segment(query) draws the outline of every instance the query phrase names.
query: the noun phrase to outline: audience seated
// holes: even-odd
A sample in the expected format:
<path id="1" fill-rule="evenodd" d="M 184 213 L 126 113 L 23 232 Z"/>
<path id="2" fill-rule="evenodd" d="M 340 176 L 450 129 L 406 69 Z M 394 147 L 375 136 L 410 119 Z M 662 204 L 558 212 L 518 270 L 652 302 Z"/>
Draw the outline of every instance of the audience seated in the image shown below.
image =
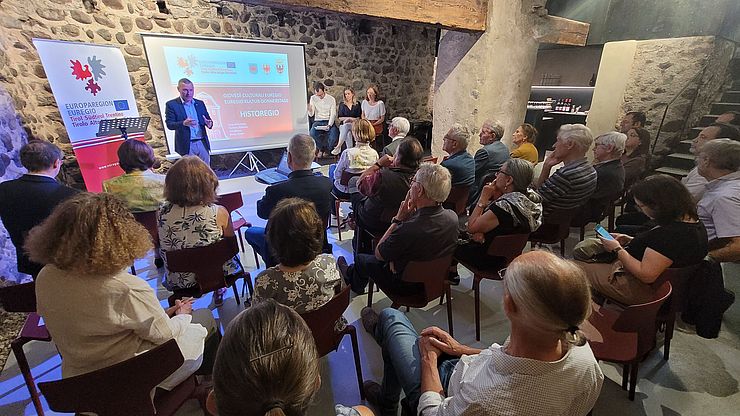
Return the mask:
<path id="1" fill-rule="evenodd" d="M 514 149 L 511 153 L 511 158 L 521 158 L 533 164 L 537 164 L 539 160 L 539 154 L 537 149 L 534 144 L 538 134 L 537 129 L 528 123 L 521 124 L 512 135 L 512 142 Z"/>
<path id="2" fill-rule="evenodd" d="M 103 190 L 121 198 L 132 212 L 141 212 L 156 211 L 164 201 L 164 175 L 155 174 L 151 169 L 156 161 L 153 150 L 147 143 L 138 140 L 128 139 L 121 144 L 117 152 L 120 166 L 126 174 L 103 181 Z"/>
<path id="3" fill-rule="evenodd" d="M 490 174 L 495 174 L 510 157 L 510 153 L 508 148 L 501 140 L 504 134 L 504 128 L 502 123 L 497 120 L 488 120 L 484 122 L 479 135 L 479 142 L 483 147 L 476 152 L 474 157 L 475 165 L 475 178 L 473 186 L 470 191 L 468 205 L 472 205 L 477 201 L 484 183 L 484 178 Z"/>
<path id="4" fill-rule="evenodd" d="M 343 199 L 350 199 L 350 193 L 357 192 L 356 183 L 354 186 L 344 185 L 341 182 L 343 172 L 348 171 L 359 173 L 367 169 L 379 160 L 379 154 L 369 145 L 375 138 L 375 133 L 373 127 L 367 120 L 362 119 L 352 123 L 351 135 L 355 140 L 355 146 L 345 149 L 341 155 L 334 171 L 334 180 L 332 192 L 337 196 Z"/>
<path id="5" fill-rule="evenodd" d="M 597 173 L 585 156 L 593 141 L 593 137 L 589 128 L 580 124 L 565 124 L 559 129 L 553 152 L 545 159 L 540 177 L 535 181 L 536 189 L 543 199 L 544 215 L 546 222 L 548 214 L 556 210 L 568 210 L 580 206 L 591 197 L 596 188 L 597 182 Z M 554 166 L 562 162 L 565 165 L 550 176 L 550 172 Z"/>
<path id="6" fill-rule="evenodd" d="M 122 201 L 113 195 L 83 193 L 60 204 L 42 224 L 32 229 L 26 241 L 26 248 L 33 260 L 46 265 L 41 271 L 36 282 L 36 293 L 38 310 L 62 358 L 62 377 L 67 378 L 107 367 L 128 359 L 175 337 L 185 359 L 185 364 L 159 386 L 169 390 L 196 371 L 202 365 L 210 370 L 211 364 L 206 357 L 214 357 L 220 336 L 216 324 L 209 310 L 192 311 L 192 300 L 179 301 L 171 308 L 164 310 L 152 289 L 146 281 L 125 272 L 126 267 L 136 259 L 144 256 L 152 247 L 149 234 L 144 227 L 137 223 Z M 211 351 L 204 352 L 204 341 Z M 197 157 L 190 157 L 205 165 Z"/>
<path id="7" fill-rule="evenodd" d="M 353 139 L 350 133 L 353 123 L 360 119 L 361 115 L 361 109 L 360 105 L 357 101 L 354 91 L 351 87 L 345 87 L 343 94 L 343 100 L 339 105 L 337 114 L 337 118 L 339 125 L 339 136 L 338 143 L 331 152 L 332 155 L 338 155 L 341 153 L 343 144 L 347 142 L 347 148 L 353 148 Z"/>
<path id="8" fill-rule="evenodd" d="M 542 217 L 542 207 L 540 195 L 528 188 L 533 178 L 533 168 L 532 164 L 522 159 L 509 159 L 498 171 L 493 182 L 484 186 L 480 198 L 470 216 L 467 225 L 467 231 L 471 239 L 465 244 L 458 246 L 455 252 L 455 259 L 465 261 L 483 268 L 495 263 L 486 255 L 488 248 L 495 236 L 499 235 L 527 233 L 535 231 L 541 225 Z"/>
<path id="9" fill-rule="evenodd" d="M 709 242 L 709 255 L 716 260 L 721 262 L 740 261 L 740 195 L 740 143 L 729 139 L 718 139 L 706 143 L 702 148 L 697 161 L 699 174 L 707 180 L 706 191 L 698 204 L 697 210 L 699 218 L 705 225 Z"/>
<path id="10" fill-rule="evenodd" d="M 383 156 L 372 166 L 363 173 L 358 181 L 359 193 L 352 194 L 353 209 L 358 227 L 373 233 L 382 234 L 390 224 L 392 216 L 397 210 L 399 205 L 404 199 L 411 185 L 412 179 L 421 162 L 423 155 L 422 146 L 416 138 L 407 137 L 402 140 L 394 157 Z M 355 232 L 355 245 L 358 237 Z"/>
<path id="11" fill-rule="evenodd" d="M 406 118 L 400 117 L 394 117 L 389 126 L 389 137 L 391 138 L 391 142 L 383 148 L 382 153 L 392 157 L 398 148 L 401 139 L 405 138 L 410 130 L 410 123 Z"/>
<path id="12" fill-rule="evenodd" d="M 364 289 L 370 277 L 382 290 L 391 286 L 396 293 L 415 292 L 419 289 L 417 283 L 405 283 L 400 280 L 405 266 L 412 261 L 427 261 L 450 254 L 455 250 L 458 234 L 458 217 L 452 210 L 442 208 L 441 203 L 446 200 L 451 188 L 451 179 L 449 171 L 440 165 L 422 164 L 416 173 L 405 198 L 399 207 L 391 224 L 378 243 L 374 254 L 356 253 L 354 265 L 347 268 L 344 258 L 339 257 L 338 264 L 355 293 L 364 293 Z M 405 145 L 410 142 L 403 142 L 399 148 L 399 155 L 403 154 Z"/>
<path id="13" fill-rule="evenodd" d="M 728 124 L 714 123 L 704 129 L 692 140 L 691 151 L 694 155 L 698 155 L 701 151 L 703 146 L 709 141 L 721 138 L 726 138 L 740 142 L 740 130 L 736 127 Z M 681 181 L 690 192 L 695 202 L 700 201 L 706 189 L 707 180 L 699 174 L 695 166 Z"/>
<path id="14" fill-rule="evenodd" d="M 314 85 L 314 94 L 310 97 L 308 105 L 308 116 L 315 118 L 309 132 L 315 143 L 315 150 L 320 157 L 328 156 L 330 149 L 333 149 L 338 139 L 339 131 L 335 123 L 337 115 L 337 108 L 336 101 L 333 96 L 326 94 L 324 84 L 317 81 Z M 322 134 L 328 131 L 328 135 Z"/>
<path id="15" fill-rule="evenodd" d="M 263 219 L 268 219 L 273 210 L 280 200 L 291 197 L 297 197 L 313 202 L 319 215 L 322 220 L 328 220 L 334 201 L 331 194 L 332 182 L 328 177 L 314 175 L 310 168 L 314 158 L 315 144 L 309 135 L 297 134 L 291 138 L 288 144 L 288 165 L 291 170 L 287 181 L 267 187 L 264 195 L 257 203 L 257 215 Z M 265 237 L 265 228 L 259 227 L 249 227 L 244 234 L 249 245 L 263 258 L 268 268 L 274 266 L 278 263 L 272 258 Z M 325 252 L 331 252 L 331 247 L 324 236 L 324 248 Z"/>
<path id="16" fill-rule="evenodd" d="M 59 184 L 55 179 L 61 169 L 63 153 L 53 144 L 43 140 L 31 140 L 20 149 L 20 163 L 29 171 L 19 178 L 0 183 L 0 217 L 16 250 L 18 272 L 29 274 L 35 279 L 43 265 L 29 260 L 28 256 L 23 250 L 25 239 L 29 231 L 48 217 L 56 206 L 66 199 L 78 193 L 75 189 Z"/>
<path id="17" fill-rule="evenodd" d="M 638 181 L 647 167 L 650 143 L 650 135 L 648 131 L 642 128 L 630 128 L 626 134 L 627 136 L 624 153 L 621 157 L 622 164 L 625 172 L 624 187 L 625 190 L 629 189 L 631 185 Z"/>
<path id="18" fill-rule="evenodd" d="M 598 221 L 602 220 L 606 214 L 606 210 L 610 203 L 622 196 L 625 182 L 625 170 L 620 159 L 625 150 L 626 135 L 618 132 L 610 132 L 598 136 L 594 141 L 594 148 L 593 153 L 594 157 L 593 166 L 597 174 L 597 185 L 593 193 L 585 206 L 585 212 L 583 212 L 587 219 Z"/>
<path id="19" fill-rule="evenodd" d="M 593 290 L 607 297 L 628 305 L 648 302 L 655 298 L 655 291 L 651 285 L 668 267 L 686 267 L 700 262 L 707 255 L 707 233 L 702 222 L 698 220 L 696 208 L 690 194 L 678 180 L 666 175 L 653 175 L 634 185 L 631 192 L 638 208 L 656 223 L 655 227 L 634 237 L 623 234 L 613 233 L 614 240 L 600 239 L 604 250 L 615 254 L 616 260 L 611 263 L 595 263 L 577 262 L 585 271 Z"/>
<path id="20" fill-rule="evenodd" d="M 441 165 L 449 170 L 452 180 L 452 186 L 473 186 L 475 179 L 475 161 L 471 155 L 467 152 L 468 143 L 471 135 L 469 130 L 465 127 L 455 123 L 446 134 L 443 140 L 442 150 L 448 153 L 449 157 L 442 161 Z"/>
<path id="21" fill-rule="evenodd" d="M 267 229 L 267 240 L 275 258 L 279 262 L 277 266 L 267 268 L 256 277 L 254 298 L 255 302 L 272 299 L 295 310 L 300 314 L 319 308 L 333 297 L 342 280 L 334 258 L 331 254 L 322 254 L 325 231 L 323 221 L 317 214 L 313 203 L 299 198 L 287 198 L 280 201 L 271 214 Z M 342 321 L 341 329 L 346 325 L 346 321 Z"/>
<path id="22" fill-rule="evenodd" d="M 196 157 L 185 156 L 176 162 L 168 171 L 165 180 L 164 194 L 166 201 L 161 207 L 158 213 L 158 228 L 161 256 L 166 262 L 166 252 L 188 248 L 206 246 L 219 241 L 222 237 L 234 235 L 231 219 L 228 211 L 222 206 L 215 204 L 217 198 L 218 178 L 209 166 Z M 200 292 L 193 273 L 172 272 L 166 271 L 163 281 L 163 286 L 178 295 L 185 296 L 194 296 Z M 224 276 L 240 273 L 242 268 L 238 255 L 223 265 Z M 223 294 L 226 288 L 215 291 L 214 301 L 217 306 L 221 306 Z"/>
<path id="23" fill-rule="evenodd" d="M 495 415 L 510 414 L 533 415 L 586 415 L 593 407 L 599 395 L 604 377 L 579 327 L 590 314 L 591 301 L 587 281 L 577 266 L 545 251 L 535 251 L 522 254 L 505 269 L 503 304 L 504 312 L 511 323 L 511 334 L 502 345 L 495 343 L 484 350 L 462 345 L 439 327 L 429 327 L 418 334 L 406 315 L 396 309 L 386 308 L 379 316 L 370 308 L 363 308 L 363 325 L 374 337 L 383 350 L 384 370 L 382 385 L 372 382 L 365 382 L 365 391 L 369 402 L 379 409 L 381 415 L 396 415 L 400 393 L 403 389 L 411 411 L 422 416 L 439 415 Z"/>
<path id="24" fill-rule="evenodd" d="M 644 130 L 647 121 L 645 113 L 640 111 L 631 111 L 626 113 L 622 119 L 617 127 L 619 131 L 624 134 L 627 134 L 630 129 L 635 128 L 643 128 Z"/>

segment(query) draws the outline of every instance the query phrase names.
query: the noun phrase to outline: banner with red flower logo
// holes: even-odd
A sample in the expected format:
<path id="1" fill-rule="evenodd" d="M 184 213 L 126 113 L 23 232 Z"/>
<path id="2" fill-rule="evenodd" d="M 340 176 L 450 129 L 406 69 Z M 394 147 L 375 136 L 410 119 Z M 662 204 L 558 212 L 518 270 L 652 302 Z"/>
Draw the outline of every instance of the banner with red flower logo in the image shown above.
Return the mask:
<path id="1" fill-rule="evenodd" d="M 88 191 L 99 193 L 102 189 L 102 181 L 123 174 L 118 164 L 116 151 L 123 140 L 116 131 L 105 137 L 96 137 L 100 120 L 139 116 L 126 64 L 120 49 L 114 46 L 92 44 L 41 39 L 32 39 L 38 52 L 77 159 Z M 139 134 L 135 138 L 142 139 L 144 134 Z"/>

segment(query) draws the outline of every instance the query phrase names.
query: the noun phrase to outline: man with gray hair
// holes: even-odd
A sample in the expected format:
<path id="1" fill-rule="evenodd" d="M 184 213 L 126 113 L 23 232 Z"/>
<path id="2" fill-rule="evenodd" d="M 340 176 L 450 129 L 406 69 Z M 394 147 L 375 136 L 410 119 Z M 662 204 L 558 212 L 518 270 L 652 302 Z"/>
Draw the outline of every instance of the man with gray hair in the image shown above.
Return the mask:
<path id="1" fill-rule="evenodd" d="M 539 178 L 535 181 L 534 186 L 543 199 L 544 219 L 547 223 L 547 216 L 556 210 L 568 210 L 578 207 L 588 200 L 595 191 L 597 183 L 597 174 L 593 166 L 587 161 L 586 154 L 594 140 L 589 128 L 581 124 L 565 124 L 560 127 L 553 151 L 545 160 Z M 550 173 L 553 167 L 561 162 L 565 165 L 559 169 L 550 177 Z"/>
<path id="2" fill-rule="evenodd" d="M 333 184 L 332 180 L 322 175 L 314 175 L 310 168 L 314 158 L 316 146 L 312 137 L 305 134 L 296 134 L 290 140 L 288 146 L 288 165 L 291 170 L 287 181 L 267 187 L 264 195 L 257 203 L 257 215 L 263 219 L 269 219 L 270 214 L 281 199 L 292 197 L 298 197 L 314 203 L 320 218 L 325 219 L 329 217 L 333 203 L 331 192 Z M 268 267 L 278 264 L 272 259 L 265 237 L 265 228 L 259 227 L 249 227 L 245 234 L 247 240 L 254 250 L 262 256 Z M 325 250 L 331 251 L 331 247 L 325 237 Z"/>
<path id="3" fill-rule="evenodd" d="M 704 223 L 709 241 L 709 256 L 720 262 L 733 262 L 740 261 L 740 201 L 740 142 L 729 139 L 716 139 L 704 144 L 697 159 L 698 172 L 708 181 L 705 192 L 697 207 L 699 218 Z"/>
<path id="4" fill-rule="evenodd" d="M 406 118 L 400 117 L 394 117 L 389 127 L 389 135 L 392 139 L 391 143 L 390 143 L 383 148 L 382 153 L 392 157 L 400 144 L 400 140 L 406 137 L 406 136 L 410 130 L 410 123 Z"/>
<path id="5" fill-rule="evenodd" d="M 475 180 L 473 186 L 470 191 L 468 205 L 476 203 L 480 194 L 481 190 L 484 185 L 484 178 L 491 174 L 495 174 L 510 157 L 510 152 L 507 146 L 501 140 L 504 134 L 504 128 L 502 123 L 497 120 L 487 120 L 483 123 L 479 136 L 479 142 L 483 147 L 476 152 L 474 157 L 475 167 Z"/>
<path id="6" fill-rule="evenodd" d="M 418 284 L 410 284 L 401 281 L 403 270 L 410 261 L 427 261 L 453 253 L 456 247 L 458 234 L 458 217 L 453 211 L 443 208 L 441 204 L 447 199 L 451 188 L 451 176 L 447 169 L 439 165 L 426 163 L 420 166 L 408 191 L 389 227 L 384 233 L 376 247 L 374 255 L 370 254 L 356 253 L 354 265 L 348 267 L 344 257 L 339 257 L 338 264 L 344 275 L 345 279 L 355 293 L 363 293 L 370 276 L 381 290 L 391 289 L 396 292 L 409 291 L 410 294 L 419 290 Z"/>
<path id="7" fill-rule="evenodd" d="M 189 79 L 183 78 L 178 81 L 177 88 L 180 96 L 166 103 L 165 122 L 167 129 L 175 131 L 175 151 L 181 155 L 193 155 L 198 157 L 210 166 L 210 145 L 206 131 L 213 128 L 213 123 L 203 101 L 194 98 L 194 85 Z"/>
<path id="8" fill-rule="evenodd" d="M 624 152 L 627 137 L 625 134 L 614 131 L 598 136 L 594 141 L 594 161 L 593 166 L 597 174 L 597 183 L 596 188 L 586 206 L 588 210 L 585 214 L 589 220 L 598 221 L 603 219 L 606 209 L 611 201 L 617 200 L 623 194 L 625 179 L 625 171 L 620 158 Z"/>
<path id="9" fill-rule="evenodd" d="M 450 172 L 452 179 L 452 186 L 473 186 L 475 179 L 475 161 L 471 155 L 467 152 L 468 145 L 471 134 L 469 129 L 459 124 L 455 123 L 444 136 L 442 149 L 449 154 L 449 157 L 442 161 L 441 165 L 447 168 Z"/>

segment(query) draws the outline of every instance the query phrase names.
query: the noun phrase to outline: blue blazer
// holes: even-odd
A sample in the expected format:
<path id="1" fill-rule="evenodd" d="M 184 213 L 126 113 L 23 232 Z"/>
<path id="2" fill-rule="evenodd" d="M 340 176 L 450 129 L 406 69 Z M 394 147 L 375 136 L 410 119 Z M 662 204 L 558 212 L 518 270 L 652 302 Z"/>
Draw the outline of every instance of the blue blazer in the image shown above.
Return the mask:
<path id="1" fill-rule="evenodd" d="M 187 155 L 190 151 L 190 142 L 191 134 L 190 127 L 183 124 L 183 122 L 187 117 L 181 98 L 178 97 L 166 103 L 165 123 L 167 128 L 175 131 L 175 151 L 181 155 Z M 211 118 L 203 101 L 193 98 L 199 125 L 206 148 L 210 151 L 210 147 L 203 118 L 205 115 L 209 120 Z"/>

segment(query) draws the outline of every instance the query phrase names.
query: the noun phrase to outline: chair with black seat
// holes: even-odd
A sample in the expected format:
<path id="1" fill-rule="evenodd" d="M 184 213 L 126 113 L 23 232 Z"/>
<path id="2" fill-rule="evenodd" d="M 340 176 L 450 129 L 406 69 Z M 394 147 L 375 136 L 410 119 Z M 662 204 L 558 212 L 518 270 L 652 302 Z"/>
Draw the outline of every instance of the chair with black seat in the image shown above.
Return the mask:
<path id="1" fill-rule="evenodd" d="M 349 305 L 350 299 L 350 287 L 346 286 L 328 302 L 317 309 L 301 314 L 301 316 L 310 328 L 316 344 L 319 356 L 322 357 L 333 351 L 337 351 L 344 336 L 349 335 L 351 339 L 359 390 L 361 399 L 365 399 L 363 384 L 363 380 L 356 329 L 352 324 L 348 324 L 342 331 L 338 332 L 335 329 L 335 325 Z"/>
<path id="2" fill-rule="evenodd" d="M 570 225 L 573 218 L 579 208 L 574 208 L 567 210 L 555 210 L 548 215 L 545 222 L 534 232 L 530 234 L 529 240 L 532 244 L 532 249 L 537 244 L 553 244 L 560 243 L 561 252 L 561 256 L 565 257 L 565 241 L 568 237 L 570 233 Z"/>
<path id="3" fill-rule="evenodd" d="M 444 208 L 453 210 L 458 216 L 462 215 L 465 211 L 469 196 L 470 190 L 470 185 L 459 185 L 452 187 L 449 194 L 447 198 L 443 203 Z"/>
<path id="4" fill-rule="evenodd" d="M 699 270 L 701 264 L 697 264 L 681 268 L 667 268 L 651 286 L 657 287 L 666 282 L 670 282 L 672 289 L 672 293 L 659 312 L 657 319 L 659 327 L 665 331 L 663 357 L 667 362 L 670 352 L 670 346 L 674 331 L 676 316 L 685 310 L 688 299 L 688 282 Z"/>
<path id="5" fill-rule="evenodd" d="M 51 410 L 68 413 L 94 413 L 100 416 L 161 416 L 174 415 L 184 402 L 192 398 L 198 399 L 205 414 L 207 414 L 205 406 L 206 390 L 199 386 L 193 374 L 171 391 L 157 389 L 153 403 L 150 397 L 151 391 L 180 367 L 184 362 L 183 356 L 175 340 L 173 339 L 144 353 L 114 365 L 84 374 L 55 381 L 39 383 L 39 387 L 47 401 Z"/>
<path id="6" fill-rule="evenodd" d="M 418 283 L 423 286 L 422 290 L 412 294 L 400 294 L 395 292 L 392 287 L 379 287 L 392 302 L 391 307 L 397 309 L 402 306 L 424 308 L 429 302 L 446 296 L 447 302 L 448 332 L 453 336 L 453 321 L 450 284 L 447 278 L 453 255 L 449 254 L 429 261 L 412 261 L 407 264 L 400 280 L 405 283 Z M 368 301 L 367 306 L 371 307 L 375 281 L 370 276 L 368 290 Z"/>
<path id="7" fill-rule="evenodd" d="M 585 229 L 588 224 L 593 223 L 598 224 L 606 218 L 608 218 L 608 225 L 607 230 L 613 230 L 614 226 L 614 205 L 616 198 L 614 200 L 610 200 L 608 204 L 603 211 L 597 214 L 593 213 L 592 201 L 590 200 L 575 213 L 571 222 L 570 226 L 579 228 L 579 241 L 583 241 L 585 238 Z"/>
<path id="8" fill-rule="evenodd" d="M 237 304 L 240 304 L 236 283 L 239 278 L 243 278 L 249 289 L 250 298 L 253 292 L 250 273 L 241 270 L 243 272 L 224 277 L 223 264 L 238 254 L 239 250 L 236 236 L 223 238 L 215 243 L 205 246 L 189 248 L 165 252 L 167 260 L 167 269 L 171 272 L 187 272 L 194 273 L 197 284 L 197 291 L 194 295 L 198 297 L 221 288 L 232 287 Z M 174 294 L 168 298 L 169 304 L 173 305 L 175 300 L 183 297 L 176 294 Z"/>
<path id="9" fill-rule="evenodd" d="M 622 389 L 627 390 L 629 385 L 629 399 L 634 400 L 637 381 L 639 363 L 650 353 L 655 346 L 656 338 L 656 318 L 658 311 L 671 294 L 671 282 L 665 282 L 656 290 L 656 299 L 650 302 L 636 305 L 622 306 L 608 303 L 603 306 L 593 305 L 594 309 L 587 322 L 581 327 L 589 340 L 590 346 L 597 360 L 619 363 L 623 365 Z"/>
<path id="10" fill-rule="evenodd" d="M 43 416 L 44 412 L 31 370 L 23 349 L 24 345 L 32 341 L 40 341 L 51 342 L 51 337 L 46 328 L 41 322 L 41 318 L 36 312 L 35 282 L 31 282 L 22 284 L 0 287 L 0 301 L 5 311 L 14 312 L 29 313 L 17 337 L 11 341 L 10 345 L 30 395 L 34 408 L 39 416 Z"/>
<path id="11" fill-rule="evenodd" d="M 158 233 L 157 211 L 148 211 L 144 212 L 134 212 L 133 215 L 136 221 L 146 228 L 150 235 L 154 246 L 155 253 L 159 252 L 160 245 Z M 157 260 L 161 260 L 155 256 L 155 264 L 158 268 L 162 266 Z M 134 266 L 132 263 L 131 269 L 131 273 L 135 275 L 136 271 Z"/>
<path id="12" fill-rule="evenodd" d="M 469 262 L 462 260 L 458 260 L 461 264 L 473 273 L 473 288 L 475 296 L 475 312 L 476 334 L 476 340 L 480 342 L 480 283 L 482 279 L 501 280 L 499 273 L 500 270 L 508 266 L 515 258 L 521 254 L 529 239 L 529 234 L 512 234 L 510 235 L 501 235 L 494 237 L 489 246 L 486 255 L 487 256 L 498 261 L 495 266 L 489 267 L 484 269 L 477 267 Z"/>
<path id="13" fill-rule="evenodd" d="M 242 228 L 248 228 L 252 226 L 250 222 L 247 221 L 238 209 L 243 207 L 243 200 L 241 192 L 235 192 L 219 195 L 216 203 L 226 208 L 232 218 L 232 223 L 233 229 L 239 240 L 239 246 L 243 251 L 246 249 L 243 242 L 242 232 Z M 254 253 L 257 268 L 259 268 L 259 263 L 257 257 L 257 253 Z M 232 213 L 236 213 L 237 215 L 236 219 L 233 218 Z"/>
<path id="14" fill-rule="evenodd" d="M 338 233 L 338 237 L 339 241 L 342 241 L 341 229 L 345 225 L 346 221 L 342 221 L 340 215 L 340 206 L 342 202 L 350 203 L 350 200 L 341 197 L 332 192 L 335 202 L 336 224 L 337 229 Z M 350 181 L 352 177 L 356 177 L 361 175 L 362 171 L 352 171 L 347 169 L 341 172 L 340 180 L 340 184 L 344 186 L 348 186 Z"/>

